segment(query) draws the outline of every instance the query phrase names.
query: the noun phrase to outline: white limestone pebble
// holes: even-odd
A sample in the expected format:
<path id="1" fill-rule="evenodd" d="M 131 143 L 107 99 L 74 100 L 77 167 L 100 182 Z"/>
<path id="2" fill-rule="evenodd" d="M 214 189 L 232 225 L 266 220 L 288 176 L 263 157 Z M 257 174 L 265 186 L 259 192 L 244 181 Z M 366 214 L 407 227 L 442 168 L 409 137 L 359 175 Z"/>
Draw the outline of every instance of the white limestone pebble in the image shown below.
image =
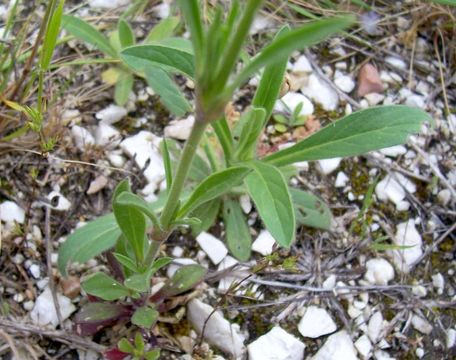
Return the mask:
<path id="1" fill-rule="evenodd" d="M 28 269 L 30 273 L 33 277 L 33 278 L 38 279 L 41 277 L 41 273 L 40 266 L 37 264 L 32 264 Z"/>
<path id="2" fill-rule="evenodd" d="M 196 264 L 198 263 L 194 260 L 189 258 L 179 258 L 181 259 L 176 259 L 168 266 L 167 270 L 167 274 L 168 278 L 171 278 L 177 270 L 183 266 Z"/>
<path id="3" fill-rule="evenodd" d="M 0 220 L 9 223 L 16 222 L 20 224 L 23 224 L 25 219 L 25 211 L 16 204 L 15 202 L 11 201 L 5 201 L 0 204 Z"/>
<path id="4" fill-rule="evenodd" d="M 425 353 L 423 348 L 417 348 L 415 352 L 416 356 L 420 359 L 424 356 L 424 352 Z"/>
<path id="5" fill-rule="evenodd" d="M 431 324 L 425 319 L 417 315 L 413 315 L 411 321 L 413 327 L 418 331 L 424 334 L 428 335 L 432 332 L 433 328 Z"/>
<path id="6" fill-rule="evenodd" d="M 121 136 L 119 131 L 112 126 L 103 122 L 99 122 L 101 123 L 96 127 L 95 132 L 95 140 L 96 144 L 107 148 L 112 149 L 116 147 L 120 144 L 120 140 Z"/>
<path id="7" fill-rule="evenodd" d="M 323 80 L 315 74 L 311 74 L 309 77 L 308 82 L 305 86 L 301 88 L 301 92 L 308 97 L 318 103 L 322 106 L 324 110 L 328 111 L 332 111 L 336 109 L 339 102 L 339 98 L 337 93 Z"/>
<path id="8" fill-rule="evenodd" d="M 337 188 L 341 188 L 345 187 L 350 179 L 349 178 L 344 172 L 340 171 L 340 173 L 339 171 L 336 177 L 335 183 L 335 187 Z"/>
<path id="9" fill-rule="evenodd" d="M 234 282 L 239 279 L 235 276 L 232 276 L 233 272 L 231 271 L 221 278 L 218 285 L 218 291 L 221 293 L 228 291 L 233 283 Z M 230 256 L 226 256 L 220 263 L 217 269 L 220 272 L 229 268 L 239 263 L 238 262 L 237 260 Z"/>
<path id="10" fill-rule="evenodd" d="M 231 324 L 223 317 L 219 311 L 214 312 L 214 308 L 211 306 L 204 303 L 197 299 L 192 299 L 187 306 L 187 318 L 199 335 L 202 333 L 203 327 L 206 327 L 203 335 L 206 341 L 237 359 L 242 358 L 242 354 L 245 352 L 244 339 L 239 330 L 239 327 L 235 324 Z"/>
<path id="11" fill-rule="evenodd" d="M 273 246 L 275 244 L 275 240 L 268 230 L 262 230 L 252 245 L 252 250 L 259 253 L 264 256 L 272 254 Z"/>
<path id="12" fill-rule="evenodd" d="M 337 326 L 327 311 L 316 306 L 309 306 L 306 310 L 298 325 L 298 329 L 302 336 L 306 337 L 315 338 L 332 333 L 337 330 Z"/>
<path id="13" fill-rule="evenodd" d="M 341 90 L 346 93 L 348 93 L 352 92 L 356 85 L 352 77 L 348 75 L 346 75 L 341 72 L 336 70 L 335 75 L 334 82 L 337 87 Z"/>
<path id="14" fill-rule="evenodd" d="M 98 111 L 95 116 L 98 119 L 102 122 L 106 124 L 110 124 L 110 125 L 119 121 L 124 118 L 127 114 L 127 110 L 123 107 L 116 105 L 112 104 L 102 110 Z"/>
<path id="15" fill-rule="evenodd" d="M 176 120 L 172 121 L 169 125 L 165 127 L 164 132 L 166 138 L 172 138 L 180 140 L 187 140 L 190 134 L 193 125 L 195 120 L 193 114 L 187 118 L 182 120 Z"/>
<path id="16" fill-rule="evenodd" d="M 367 334 L 372 342 L 375 343 L 380 340 L 380 336 L 383 329 L 383 322 L 384 320 L 381 312 L 379 311 L 375 313 L 374 313 L 369 320 L 367 330 Z"/>
<path id="17" fill-rule="evenodd" d="M 89 189 L 85 192 L 89 195 L 95 194 L 96 193 L 102 190 L 108 183 L 108 179 L 107 177 L 103 175 L 100 175 L 90 182 Z"/>
<path id="18" fill-rule="evenodd" d="M 200 246 L 203 250 L 208 256 L 215 265 L 219 264 L 227 255 L 228 251 L 226 247 L 223 242 L 212 235 L 206 232 L 202 232 L 197 236 L 196 240 Z"/>
<path id="19" fill-rule="evenodd" d="M 293 92 L 289 92 L 280 99 L 276 101 L 274 106 L 274 110 L 278 112 L 293 113 L 298 106 L 302 103 L 302 107 L 299 114 L 301 116 L 307 116 L 313 114 L 314 110 L 314 106 L 310 100 L 305 96 L 299 93 Z"/>
<path id="20" fill-rule="evenodd" d="M 301 55 L 296 61 L 293 65 L 292 70 L 292 72 L 299 73 L 309 73 L 313 72 L 312 67 L 309 61 L 305 55 Z"/>
<path id="21" fill-rule="evenodd" d="M 76 125 L 74 125 L 71 130 L 71 132 L 74 142 L 76 146 L 79 150 L 84 151 L 84 150 L 87 146 L 95 144 L 95 140 L 92 134 L 86 129 L 80 126 Z"/>
<path id="22" fill-rule="evenodd" d="M 394 238 L 393 239 L 393 244 L 400 246 L 408 246 L 410 247 L 400 249 L 390 250 L 387 253 L 391 256 L 394 263 L 399 270 L 404 273 L 408 274 L 422 254 L 422 239 L 416 228 L 413 220 L 409 220 L 399 224 Z"/>
<path id="23" fill-rule="evenodd" d="M 89 0 L 88 2 L 90 7 L 94 8 L 105 9 L 114 9 L 118 7 L 126 5 L 130 3 L 130 0 Z"/>
<path id="24" fill-rule="evenodd" d="M 47 286 L 44 291 L 40 294 L 36 300 L 35 305 L 32 310 L 30 314 L 32 321 L 36 324 L 42 326 L 49 325 L 55 328 L 59 323 L 59 322 L 54 304 L 52 294 L 50 289 Z M 77 308 L 72 304 L 70 299 L 58 293 L 57 294 L 57 299 L 60 309 L 62 320 L 66 320 Z"/>
<path id="25" fill-rule="evenodd" d="M 442 274 L 441 273 L 437 273 L 437 274 L 432 275 L 432 282 L 434 287 L 438 289 L 439 293 L 443 293 L 443 292 L 445 281 Z"/>
<path id="26" fill-rule="evenodd" d="M 342 159 L 343 158 L 330 158 L 332 159 L 328 159 L 318 160 L 317 164 L 317 168 L 320 173 L 324 175 L 328 175 L 330 174 L 338 168 Z"/>
<path id="27" fill-rule="evenodd" d="M 378 199 L 385 202 L 389 200 L 394 203 L 399 211 L 403 211 L 408 209 L 409 203 L 404 200 L 406 196 L 407 191 L 411 193 L 416 192 L 416 185 L 412 182 L 402 175 L 398 173 L 394 173 L 386 176 L 383 180 L 378 183 L 375 189 L 376 194 Z"/>
<path id="28" fill-rule="evenodd" d="M 354 344 L 358 352 L 364 359 L 368 358 L 372 349 L 372 344 L 367 335 L 362 335 Z"/>
<path id="29" fill-rule="evenodd" d="M 365 274 L 365 279 L 370 283 L 376 285 L 387 285 L 389 281 L 394 278 L 394 269 L 392 265 L 386 260 L 382 258 L 374 258 L 376 259 L 371 259 L 366 262 L 366 268 L 367 270 Z"/>
<path id="30" fill-rule="evenodd" d="M 50 206 L 53 210 L 60 211 L 66 211 L 70 209 L 72 205 L 70 201 L 64 196 L 60 193 L 56 191 L 52 191 L 52 192 L 48 194 L 47 198 L 51 202 Z"/>
<path id="31" fill-rule="evenodd" d="M 245 214 L 249 214 L 251 212 L 252 208 L 252 203 L 249 195 L 248 194 L 244 194 L 239 197 L 239 201 L 241 208 Z"/>
<path id="32" fill-rule="evenodd" d="M 402 145 L 397 145 L 390 147 L 381 149 L 380 152 L 386 156 L 390 157 L 395 158 L 401 155 L 404 155 L 407 151 L 407 149 Z"/>
<path id="33" fill-rule="evenodd" d="M 449 203 L 451 199 L 451 191 L 448 189 L 443 189 L 437 194 L 437 198 L 440 204 L 444 206 L 447 206 Z"/>
<path id="34" fill-rule="evenodd" d="M 358 360 L 358 359 L 354 345 L 348 333 L 344 329 L 328 337 L 327 341 L 324 344 L 314 356 L 311 360 L 333 360 L 337 359 L 352 360 Z"/>
<path id="35" fill-rule="evenodd" d="M 407 69 L 407 65 L 404 60 L 401 59 L 397 57 L 389 56 L 385 58 L 385 60 L 386 62 L 394 67 L 402 70 L 406 70 Z"/>
<path id="36" fill-rule="evenodd" d="M 296 338 L 278 326 L 275 326 L 267 333 L 248 345 L 249 360 L 300 360 L 304 359 L 305 344 L 304 344 Z"/>
<path id="37" fill-rule="evenodd" d="M 448 329 L 446 332 L 446 347 L 449 349 L 455 346 L 456 344 L 456 330 L 454 329 Z"/>

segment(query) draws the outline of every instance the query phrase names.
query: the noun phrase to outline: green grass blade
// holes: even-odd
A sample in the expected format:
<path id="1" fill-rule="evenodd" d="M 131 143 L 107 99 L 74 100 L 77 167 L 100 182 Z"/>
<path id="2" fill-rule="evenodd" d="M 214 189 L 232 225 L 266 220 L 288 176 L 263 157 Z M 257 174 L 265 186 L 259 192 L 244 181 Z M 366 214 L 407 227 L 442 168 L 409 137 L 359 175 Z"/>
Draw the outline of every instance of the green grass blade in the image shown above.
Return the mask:
<path id="1" fill-rule="evenodd" d="M 49 67 L 54 50 L 57 42 L 57 38 L 60 30 L 62 16 L 63 12 L 63 8 L 65 0 L 60 0 L 54 12 L 53 13 L 48 25 L 46 31 L 42 46 L 43 50 L 41 54 L 40 65 L 42 70 L 46 71 Z"/>

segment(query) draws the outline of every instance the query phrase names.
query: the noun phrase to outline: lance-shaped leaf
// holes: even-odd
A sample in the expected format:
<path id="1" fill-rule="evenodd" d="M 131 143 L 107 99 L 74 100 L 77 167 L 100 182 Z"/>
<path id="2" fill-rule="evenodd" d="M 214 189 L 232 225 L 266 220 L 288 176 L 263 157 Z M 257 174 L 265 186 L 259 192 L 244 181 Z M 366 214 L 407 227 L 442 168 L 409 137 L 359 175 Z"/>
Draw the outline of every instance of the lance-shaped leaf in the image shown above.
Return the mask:
<path id="1" fill-rule="evenodd" d="M 240 73 L 233 82 L 232 88 L 236 88 L 248 79 L 251 75 L 259 70 L 263 67 L 289 56 L 293 51 L 302 49 L 311 45 L 318 43 L 339 31 L 344 29 L 353 23 L 355 19 L 351 16 L 344 16 L 314 21 L 294 30 L 292 30 L 276 39 L 262 50 L 260 54 L 253 59 Z"/>
<path id="2" fill-rule="evenodd" d="M 153 275 L 156 271 L 162 267 L 168 265 L 173 259 L 168 257 L 162 257 L 164 258 L 157 259 L 149 269 L 143 273 L 139 274 L 134 274 L 128 278 L 124 281 L 124 285 L 129 289 L 139 292 L 147 292 L 150 288 L 150 280 Z"/>
<path id="3" fill-rule="evenodd" d="M 206 273 L 206 269 L 199 265 L 186 265 L 178 269 L 175 273 L 156 294 L 151 297 L 156 300 L 170 297 L 178 295 L 191 289 L 201 282 L 203 278 Z"/>
<path id="4" fill-rule="evenodd" d="M 398 105 L 396 106 L 385 106 L 369 108 L 349 115 L 327 126 L 315 134 L 289 148 L 280 151 L 265 158 L 266 162 L 279 166 L 291 164 L 296 162 L 358 155 L 370 151 L 393 146 L 406 142 L 408 135 L 419 132 L 424 121 L 433 121 L 427 113 L 417 108 Z"/>
<path id="5" fill-rule="evenodd" d="M 128 22 L 121 18 L 118 23 L 118 28 L 119 40 L 122 48 L 134 45 L 135 41 L 135 37 L 133 31 Z"/>
<path id="6" fill-rule="evenodd" d="M 191 216 L 197 218 L 201 220 L 200 224 L 191 226 L 192 230 L 192 235 L 195 237 L 202 232 L 207 230 L 214 224 L 218 214 L 220 210 L 221 200 L 220 198 L 216 198 L 200 206 L 191 212 Z"/>
<path id="7" fill-rule="evenodd" d="M 194 75 L 194 56 L 187 48 L 177 47 L 173 44 L 167 45 L 160 43 L 155 44 L 139 45 L 124 49 L 121 53 L 121 58 L 133 69 L 138 72 L 145 72 L 148 67 L 155 66 L 159 66 L 166 70 L 176 71 L 184 74 L 192 78 Z"/>
<path id="8" fill-rule="evenodd" d="M 118 321 L 127 317 L 131 313 L 131 309 L 125 305 L 102 302 L 91 302 L 84 305 L 76 315 L 74 321 L 76 325 L 76 330 L 79 335 L 84 336 L 89 336 L 94 334 L 103 328 L 114 324 Z"/>
<path id="9" fill-rule="evenodd" d="M 178 218 L 183 217 L 194 209 L 206 202 L 216 198 L 230 191 L 232 187 L 239 185 L 245 177 L 250 171 L 247 167 L 232 167 L 213 174 L 205 179 L 193 192 L 189 198 L 178 211 Z"/>
<path id="10" fill-rule="evenodd" d="M 239 142 L 236 149 L 235 158 L 241 161 L 251 160 L 254 156 L 255 151 L 258 139 L 262 131 L 266 114 L 265 110 L 261 108 L 252 108 L 247 111 L 242 117 L 239 121 L 242 127 L 240 131 L 240 137 Z"/>
<path id="11" fill-rule="evenodd" d="M 103 273 L 99 272 L 92 275 L 85 280 L 81 285 L 84 290 L 89 294 L 100 298 L 109 301 L 118 299 L 129 295 L 130 291 L 124 286 L 118 282 L 114 279 Z"/>
<path id="12" fill-rule="evenodd" d="M 56 44 L 58 35 L 60 31 L 61 20 L 62 18 L 63 8 L 65 0 L 60 0 L 52 16 L 46 29 L 46 33 L 43 41 L 42 52 L 40 60 L 40 64 L 43 71 L 47 70 L 50 64 L 51 60 Z"/>
<path id="13" fill-rule="evenodd" d="M 252 240 L 248 224 L 240 206 L 239 201 L 231 199 L 226 199 L 223 203 L 223 215 L 226 231 L 226 239 L 227 245 L 232 255 L 241 261 L 247 261 L 250 257 Z"/>
<path id="14" fill-rule="evenodd" d="M 287 184 L 281 172 L 273 166 L 259 161 L 253 161 L 248 163 L 254 171 L 247 176 L 244 181 L 247 187 L 249 194 L 253 200 L 257 210 L 266 227 L 279 245 L 288 248 L 294 240 L 296 227 L 295 220 L 295 214 Z"/>
<path id="15" fill-rule="evenodd" d="M 143 199 L 137 195 L 129 192 L 124 192 L 116 196 L 115 203 L 120 205 L 129 206 L 141 212 L 149 218 L 152 222 L 155 227 L 159 227 L 158 219 L 148 203 Z"/>
<path id="16" fill-rule="evenodd" d="M 297 224 L 327 230 L 330 228 L 332 215 L 329 208 L 320 198 L 308 192 L 299 189 L 289 188 L 294 206 Z"/>
<path id="17" fill-rule="evenodd" d="M 115 90 L 114 97 L 117 104 L 121 106 L 125 105 L 128 100 L 130 94 L 132 90 L 134 83 L 134 79 L 133 75 L 125 72 L 121 72 L 117 81 L 115 85 Z"/>
<path id="18" fill-rule="evenodd" d="M 155 26 L 151 30 L 144 41 L 144 43 L 157 42 L 165 39 L 171 36 L 176 28 L 179 24 L 179 17 L 169 17 L 164 19 L 159 23 Z"/>
<path id="19" fill-rule="evenodd" d="M 117 52 L 111 45 L 106 37 L 98 31 L 95 27 L 88 23 L 76 17 L 68 15 L 63 15 L 62 20 L 62 27 L 72 35 L 78 39 L 90 44 L 94 46 L 106 54 L 112 57 L 117 57 Z"/>

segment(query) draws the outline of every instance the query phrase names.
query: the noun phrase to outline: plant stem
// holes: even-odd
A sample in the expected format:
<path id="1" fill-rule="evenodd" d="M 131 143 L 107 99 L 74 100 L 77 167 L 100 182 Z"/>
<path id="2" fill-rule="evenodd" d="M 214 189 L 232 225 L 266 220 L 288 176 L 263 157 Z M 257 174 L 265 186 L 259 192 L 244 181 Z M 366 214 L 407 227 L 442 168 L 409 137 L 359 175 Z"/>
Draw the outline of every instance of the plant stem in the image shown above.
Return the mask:
<path id="1" fill-rule="evenodd" d="M 170 226 L 173 216 L 178 205 L 179 199 L 189 170 L 194 156 L 207 126 L 207 122 L 197 117 L 194 124 L 189 137 L 185 144 L 178 166 L 166 203 L 160 218 L 163 231 L 167 231 L 172 230 Z"/>

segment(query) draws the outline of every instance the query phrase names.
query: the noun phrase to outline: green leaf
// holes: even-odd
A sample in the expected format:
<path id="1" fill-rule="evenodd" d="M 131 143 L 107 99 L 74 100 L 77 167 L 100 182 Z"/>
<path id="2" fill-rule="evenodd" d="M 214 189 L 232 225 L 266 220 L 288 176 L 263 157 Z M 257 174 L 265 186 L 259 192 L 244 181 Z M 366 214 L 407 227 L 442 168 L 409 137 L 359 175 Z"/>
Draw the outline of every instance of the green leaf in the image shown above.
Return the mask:
<path id="1" fill-rule="evenodd" d="M 67 266 L 73 262 L 83 263 L 109 249 L 114 247 L 121 233 L 121 232 L 112 213 L 101 217 L 89 223 L 78 229 L 73 233 L 69 235 L 66 241 L 60 246 L 58 258 L 58 266 L 59 270 L 63 276 L 67 277 Z"/>
<path id="2" fill-rule="evenodd" d="M 293 51 L 302 49 L 320 42 L 337 32 L 341 31 L 351 25 L 355 20 L 353 16 L 344 16 L 314 21 L 299 28 L 291 31 L 277 38 L 263 49 L 239 74 L 233 82 L 232 88 L 236 88 L 246 81 L 253 74 L 265 66 L 278 61 L 290 55 Z"/>
<path id="3" fill-rule="evenodd" d="M 44 37 L 40 62 L 41 69 L 45 71 L 48 69 L 56 44 L 58 35 L 60 31 L 61 20 L 62 18 L 63 8 L 65 0 L 60 0 L 54 12 L 53 13 L 46 29 L 46 33 Z"/>
<path id="4" fill-rule="evenodd" d="M 84 336 L 92 335 L 99 331 L 102 328 L 116 323 L 122 318 L 128 316 L 128 311 L 124 305 L 120 304 L 115 304 L 104 302 L 89 302 L 82 306 L 81 310 L 76 315 L 73 322 L 76 324 L 76 328 L 79 335 Z"/>
<path id="5" fill-rule="evenodd" d="M 125 338 L 122 338 L 117 344 L 118 349 L 123 352 L 126 353 L 133 354 L 135 350 L 134 346 Z"/>
<path id="6" fill-rule="evenodd" d="M 279 245 L 284 247 L 289 248 L 295 237 L 295 215 L 288 187 L 282 174 L 278 169 L 273 166 L 257 161 L 253 161 L 248 163 L 254 171 L 246 177 L 244 181 L 247 187 L 249 193 L 255 204 L 257 210 L 266 227 Z"/>
<path id="7" fill-rule="evenodd" d="M 99 272 L 87 278 L 81 285 L 84 291 L 91 295 L 95 296 L 108 301 L 116 300 L 129 295 L 130 291 L 120 283 L 114 279 L 103 273 Z"/>
<path id="8" fill-rule="evenodd" d="M 199 226 L 203 223 L 202 222 L 199 218 L 193 217 L 189 218 L 184 218 L 176 220 L 172 222 L 173 225 L 182 226 L 182 225 L 191 226 Z"/>
<path id="9" fill-rule="evenodd" d="M 132 207 L 145 215 L 151 220 L 155 227 L 159 227 L 158 219 L 154 212 L 151 209 L 149 204 L 143 199 L 137 195 L 129 192 L 123 192 L 116 197 L 114 204 L 118 204 L 129 207 Z"/>
<path id="10" fill-rule="evenodd" d="M 258 108 L 264 108 L 266 112 L 264 121 L 267 121 L 271 115 L 273 109 L 280 92 L 285 76 L 286 69 L 289 57 L 285 55 L 284 57 L 266 66 L 263 73 L 259 84 L 252 102 L 252 106 Z M 291 29 L 287 26 L 284 26 L 275 37 L 278 38 L 288 33 Z"/>
<path id="11" fill-rule="evenodd" d="M 202 232 L 207 230 L 214 224 L 218 214 L 220 210 L 220 207 L 222 202 L 220 198 L 215 198 L 215 199 L 205 203 L 197 208 L 191 212 L 191 216 L 200 219 L 201 223 L 198 225 L 192 225 L 192 235 L 195 237 Z"/>
<path id="12" fill-rule="evenodd" d="M 124 286 L 127 288 L 140 293 L 144 293 L 148 291 L 150 288 L 150 277 L 148 274 L 144 273 L 142 274 L 134 274 L 127 278 L 124 282 Z"/>
<path id="13" fill-rule="evenodd" d="M 117 253 L 113 253 L 113 255 L 119 263 L 120 263 L 125 267 L 130 270 L 136 273 L 137 272 L 139 272 L 139 270 L 134 261 L 130 258 L 129 257 L 122 254 L 115 252 Z"/>
<path id="14" fill-rule="evenodd" d="M 168 74 L 166 71 L 157 67 L 151 66 L 145 69 L 145 75 L 148 84 L 160 98 L 163 103 L 169 111 L 178 117 L 182 117 L 192 108 L 172 78 Z"/>
<path id="15" fill-rule="evenodd" d="M 172 168 L 171 157 L 168 147 L 167 143 L 167 139 L 164 138 L 160 144 L 160 148 L 164 163 L 166 179 L 166 185 L 167 189 L 170 189 L 172 185 L 173 177 L 173 172 Z"/>
<path id="16" fill-rule="evenodd" d="M 128 22 L 121 18 L 120 17 L 118 24 L 118 30 L 120 43 L 122 48 L 134 45 L 135 41 L 135 37 L 133 31 Z"/>
<path id="17" fill-rule="evenodd" d="M 164 19 L 159 23 L 155 26 L 152 29 L 147 36 L 144 42 L 147 43 L 160 41 L 167 38 L 171 36 L 179 23 L 179 17 L 169 17 Z"/>
<path id="18" fill-rule="evenodd" d="M 445 5 L 456 6 L 456 0 L 432 0 L 433 2 Z"/>
<path id="19" fill-rule="evenodd" d="M 223 214 L 226 232 L 226 241 L 231 254 L 240 261 L 247 261 L 250 257 L 252 240 L 248 224 L 238 201 L 231 199 L 226 199 L 223 203 Z"/>
<path id="20" fill-rule="evenodd" d="M 158 349 L 153 349 L 155 350 L 148 351 L 144 356 L 146 360 L 158 360 L 160 356 L 160 350 Z"/>
<path id="21" fill-rule="evenodd" d="M 289 188 L 294 206 L 297 224 L 327 230 L 331 229 L 330 228 L 332 216 L 329 207 L 318 197 L 308 192 L 297 189 Z"/>
<path id="22" fill-rule="evenodd" d="M 107 38 L 94 27 L 90 24 L 76 17 L 68 15 L 63 15 L 62 20 L 62 26 L 66 31 L 78 39 L 83 41 L 94 46 L 106 54 L 112 57 L 116 58 L 117 54 L 116 50 L 112 47 Z"/>
<path id="23" fill-rule="evenodd" d="M 358 155 L 370 151 L 393 146 L 406 142 L 408 135 L 419 132 L 423 122 L 433 120 L 428 114 L 417 108 L 398 105 L 394 106 L 385 106 L 369 108 L 349 115 L 339 120 L 291 147 L 280 151 L 265 158 L 266 162 L 279 166 L 290 164 L 297 162 Z"/>
<path id="24" fill-rule="evenodd" d="M 158 319 L 159 314 L 158 311 L 152 308 L 147 306 L 144 306 L 137 309 L 136 310 L 133 315 L 131 319 L 132 323 L 136 325 L 145 329 L 150 329 Z"/>
<path id="25" fill-rule="evenodd" d="M 224 117 L 212 123 L 211 124 L 223 150 L 225 158 L 228 162 L 231 159 L 233 150 L 233 137 L 231 133 L 231 130 L 226 119 Z"/>
<path id="26" fill-rule="evenodd" d="M 239 121 L 242 125 L 239 142 L 236 151 L 235 156 L 237 160 L 243 161 L 250 160 L 254 157 L 257 143 L 257 141 L 261 133 L 264 126 L 266 111 L 261 108 L 251 108 L 245 113 Z"/>
<path id="27" fill-rule="evenodd" d="M 206 269 L 199 265 L 186 265 L 178 269 L 175 273 L 156 294 L 157 297 L 171 297 L 187 291 L 191 289 L 199 283 L 203 278 L 206 273 Z"/>
<path id="28" fill-rule="evenodd" d="M 122 72 L 119 78 L 116 83 L 115 88 L 114 98 L 116 103 L 120 106 L 122 106 L 126 104 L 128 100 L 130 94 L 133 88 L 134 83 L 134 79 L 133 75 L 125 72 Z"/>
<path id="29" fill-rule="evenodd" d="M 139 45 L 124 49 L 121 53 L 121 57 L 125 63 L 138 72 L 144 72 L 151 66 L 159 66 L 166 70 L 176 71 L 188 76 L 191 78 L 194 76 L 194 56 L 186 49 L 179 48 L 171 45 L 167 46 L 160 43 L 155 44 Z"/>
<path id="30" fill-rule="evenodd" d="M 239 185 L 250 170 L 245 167 L 232 167 L 213 174 L 208 177 L 198 185 L 187 201 L 179 210 L 177 215 L 178 219 L 184 216 L 204 203 L 220 196 L 230 191 L 232 187 Z"/>
<path id="31" fill-rule="evenodd" d="M 135 343 L 136 351 L 140 353 L 141 354 L 143 353 L 145 346 L 144 339 L 141 333 L 140 332 L 136 332 L 134 342 Z"/>

